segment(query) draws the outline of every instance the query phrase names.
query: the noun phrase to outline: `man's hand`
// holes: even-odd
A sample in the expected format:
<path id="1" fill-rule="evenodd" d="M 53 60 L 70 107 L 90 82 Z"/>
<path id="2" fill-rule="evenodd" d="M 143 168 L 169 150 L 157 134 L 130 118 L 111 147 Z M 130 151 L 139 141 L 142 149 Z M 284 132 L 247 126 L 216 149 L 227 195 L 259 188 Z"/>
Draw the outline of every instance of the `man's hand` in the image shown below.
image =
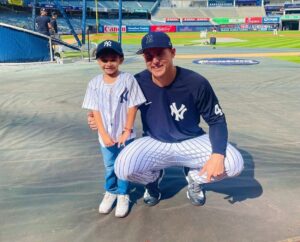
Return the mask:
<path id="1" fill-rule="evenodd" d="M 208 161 L 205 164 L 201 170 L 199 174 L 200 176 L 206 173 L 207 173 L 207 181 L 210 182 L 212 177 L 216 177 L 221 176 L 224 174 L 225 167 L 224 169 L 224 155 L 213 153 L 215 154 L 212 154 Z"/>
<path id="2" fill-rule="evenodd" d="M 130 135 L 130 131 L 126 130 L 125 129 L 120 137 L 119 136 L 118 143 L 118 148 L 123 147 L 121 146 L 125 146 L 125 143 L 128 138 Z"/>
<path id="3" fill-rule="evenodd" d="M 90 128 L 91 129 L 95 131 L 97 130 L 97 128 L 94 116 L 92 111 L 91 111 L 87 113 L 87 118 L 88 124 Z"/>

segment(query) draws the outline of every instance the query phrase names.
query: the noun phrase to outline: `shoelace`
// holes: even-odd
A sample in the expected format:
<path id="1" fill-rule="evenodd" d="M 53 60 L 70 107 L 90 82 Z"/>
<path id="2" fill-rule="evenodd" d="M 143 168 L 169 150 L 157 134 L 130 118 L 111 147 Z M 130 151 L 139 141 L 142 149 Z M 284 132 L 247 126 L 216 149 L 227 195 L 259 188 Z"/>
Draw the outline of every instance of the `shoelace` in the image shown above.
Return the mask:
<path id="1" fill-rule="evenodd" d="M 200 193 L 201 192 L 201 188 L 200 185 L 194 182 L 190 184 L 190 188 L 191 187 L 193 192 L 196 193 Z"/>
<path id="2" fill-rule="evenodd" d="M 109 193 L 104 193 L 104 199 L 106 199 L 106 200 L 116 195 Z"/>
<path id="3" fill-rule="evenodd" d="M 130 202 L 132 201 L 130 200 L 128 195 L 119 195 L 118 198 L 118 200 L 120 196 L 121 200 L 126 200 Z"/>

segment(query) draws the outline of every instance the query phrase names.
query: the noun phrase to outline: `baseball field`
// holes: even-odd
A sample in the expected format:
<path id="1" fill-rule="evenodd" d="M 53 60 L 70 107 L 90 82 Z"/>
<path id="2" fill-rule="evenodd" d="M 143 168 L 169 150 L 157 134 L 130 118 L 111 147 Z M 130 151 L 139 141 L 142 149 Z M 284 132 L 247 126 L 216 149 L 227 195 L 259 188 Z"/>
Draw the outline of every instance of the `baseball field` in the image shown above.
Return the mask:
<path id="1" fill-rule="evenodd" d="M 300 63 L 300 54 L 297 52 L 300 51 L 300 31 L 279 31 L 277 35 L 273 35 L 273 32 L 224 32 L 208 33 L 207 38 L 205 39 L 200 39 L 200 34 L 191 32 L 183 33 L 168 33 L 172 39 L 173 45 L 175 46 L 188 46 L 193 45 L 204 46 L 208 44 L 210 37 L 214 36 L 217 40 L 216 47 L 223 47 L 250 48 L 256 49 L 280 49 L 282 50 L 271 55 L 263 55 L 271 58 L 283 60 L 298 63 Z M 122 33 L 122 44 L 127 45 L 136 45 L 137 50 L 140 44 L 140 41 L 144 33 Z M 99 43 L 103 40 L 108 39 L 118 40 L 118 33 L 100 33 L 90 35 L 90 40 L 95 43 Z M 63 36 L 62 39 L 70 43 L 75 43 L 75 40 L 73 36 Z M 66 53 L 66 57 L 79 55 L 75 53 Z M 294 49 L 295 53 L 286 52 L 287 49 Z M 81 36 L 79 36 L 80 40 Z"/>

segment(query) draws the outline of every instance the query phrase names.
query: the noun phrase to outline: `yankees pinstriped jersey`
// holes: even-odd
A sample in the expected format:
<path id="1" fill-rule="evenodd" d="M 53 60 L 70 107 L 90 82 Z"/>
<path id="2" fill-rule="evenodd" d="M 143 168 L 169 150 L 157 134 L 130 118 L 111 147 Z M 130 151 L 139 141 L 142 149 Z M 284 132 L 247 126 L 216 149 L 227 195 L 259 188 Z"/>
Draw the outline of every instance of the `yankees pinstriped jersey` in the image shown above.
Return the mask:
<path id="1" fill-rule="evenodd" d="M 200 116 L 202 116 L 209 126 L 209 135 L 212 146 L 212 152 L 215 153 L 225 154 L 226 150 L 228 134 L 226 120 L 217 98 L 210 84 L 204 77 L 197 73 L 177 66 L 177 70 L 175 80 L 168 86 L 163 88 L 156 85 L 152 80 L 151 74 L 147 69 L 135 75 L 138 82 L 147 100 L 140 108 L 143 126 L 144 134 L 163 142 L 172 143 L 179 142 L 206 134 L 200 126 Z"/>
<path id="2" fill-rule="evenodd" d="M 98 111 L 101 113 L 102 120 L 104 127 L 107 132 L 112 138 L 113 140 L 117 141 L 118 137 L 121 135 L 125 125 L 127 117 L 128 109 L 132 107 L 137 106 L 145 102 L 145 98 L 136 80 L 133 75 L 121 71 L 115 82 L 111 84 L 105 83 L 103 78 L 103 74 L 98 75 L 89 82 L 84 99 L 83 103 L 82 108 Z M 135 138 L 136 134 L 134 130 L 131 134 L 128 139 Z M 99 136 L 99 141 L 102 146 L 105 146 L 100 135 Z"/>

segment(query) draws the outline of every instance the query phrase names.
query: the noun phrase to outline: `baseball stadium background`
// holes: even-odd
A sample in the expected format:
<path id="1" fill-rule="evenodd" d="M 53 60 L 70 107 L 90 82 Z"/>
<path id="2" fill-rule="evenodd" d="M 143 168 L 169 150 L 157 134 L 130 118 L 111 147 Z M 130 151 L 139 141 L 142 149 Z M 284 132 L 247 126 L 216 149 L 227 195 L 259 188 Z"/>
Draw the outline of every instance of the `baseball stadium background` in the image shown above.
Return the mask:
<path id="1" fill-rule="evenodd" d="M 241 32 L 236 37 L 255 39 L 269 37 L 272 31 L 287 31 L 294 30 L 298 33 L 288 32 L 286 37 L 295 39 L 286 39 L 282 46 L 296 45 L 299 37 L 300 21 L 300 2 L 287 3 L 279 0 L 274 1 L 252 0 L 195 0 L 189 1 L 185 0 L 143 1 L 92 1 L 88 0 L 80 1 L 64 1 L 56 0 L 52 1 L 6 0 L 0 0 L 0 30 L 2 35 L 15 41 L 27 39 L 29 43 L 34 42 L 34 46 L 27 44 L 25 50 L 19 48 L 17 53 L 14 47 L 16 43 L 5 39 L 1 43 L 2 49 L 0 62 L 14 62 L 51 61 L 55 59 L 55 54 L 51 52 L 50 46 L 56 41 L 47 38 L 39 42 L 41 38 L 29 31 L 35 31 L 35 19 L 42 7 L 47 9 L 49 14 L 54 11 L 59 13 L 58 23 L 61 40 L 65 41 L 93 54 L 90 49 L 94 50 L 97 43 L 103 38 L 114 38 L 122 42 L 132 44 L 138 44 L 141 37 L 145 32 L 160 31 L 171 33 L 177 39 L 184 39 L 184 44 L 196 44 L 200 32 L 208 32 L 201 44 L 215 44 L 219 41 L 222 46 L 226 41 L 222 41 L 223 33 L 234 32 Z M 256 35 L 257 32 L 269 32 L 269 35 Z M 95 44 L 86 48 L 85 44 L 91 41 Z M 243 34 L 251 31 L 253 34 Z M 279 39 L 278 45 L 284 37 Z M 74 35 L 70 39 L 68 35 Z M 271 38 L 271 42 L 277 41 Z M 6 25 L 16 26 L 15 28 Z M 24 35 L 20 39 L 19 35 Z M 264 41 L 264 45 L 269 45 Z M 40 48 L 35 48 L 38 44 Z M 23 57 L 18 59 L 18 55 Z M 197 35 L 190 33 L 199 33 Z"/>

